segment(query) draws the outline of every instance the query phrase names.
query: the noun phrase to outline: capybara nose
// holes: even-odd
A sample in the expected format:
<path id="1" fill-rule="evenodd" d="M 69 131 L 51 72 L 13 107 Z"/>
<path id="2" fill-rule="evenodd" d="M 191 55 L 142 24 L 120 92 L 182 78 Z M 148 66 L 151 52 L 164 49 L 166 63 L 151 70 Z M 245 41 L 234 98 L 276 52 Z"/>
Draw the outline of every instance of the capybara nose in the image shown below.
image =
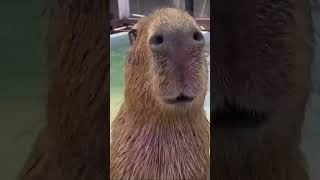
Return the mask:
<path id="1" fill-rule="evenodd" d="M 156 52 L 170 49 L 174 52 L 184 53 L 179 50 L 184 49 L 190 49 L 196 46 L 203 45 L 205 44 L 204 37 L 202 33 L 197 30 L 192 32 L 175 31 L 168 33 L 162 34 L 164 33 L 156 34 L 152 35 L 149 40 L 149 44 L 150 48 L 153 52 Z"/>
<path id="2" fill-rule="evenodd" d="M 196 32 L 194 32 L 193 35 L 193 40 L 195 41 L 204 43 L 204 37 L 202 33 L 198 31 Z"/>

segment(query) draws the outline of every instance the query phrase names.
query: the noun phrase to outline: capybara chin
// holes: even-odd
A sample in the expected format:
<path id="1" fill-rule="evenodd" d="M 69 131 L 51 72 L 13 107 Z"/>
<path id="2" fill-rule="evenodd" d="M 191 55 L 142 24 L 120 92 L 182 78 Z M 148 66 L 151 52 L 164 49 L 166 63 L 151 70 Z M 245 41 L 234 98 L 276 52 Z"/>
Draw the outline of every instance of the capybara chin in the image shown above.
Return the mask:
<path id="1" fill-rule="evenodd" d="M 237 1 L 233 0 L 229 1 L 217 0 L 213 8 L 214 23 L 213 64 L 212 68 L 214 89 L 212 99 L 214 131 L 213 158 L 213 179 L 218 180 L 305 180 L 309 179 L 303 156 L 299 147 L 300 143 L 300 132 L 303 122 L 311 85 L 310 72 L 312 53 L 312 33 L 309 0 L 281 0 L 275 1 L 271 0 Z"/>
<path id="2" fill-rule="evenodd" d="M 132 47 L 129 52 L 125 67 L 125 90 L 124 101 L 117 116 L 112 124 L 111 147 L 111 160 L 110 173 L 111 179 L 202 179 L 209 178 L 209 123 L 206 118 L 203 107 L 207 86 L 208 75 L 204 49 L 205 43 L 204 38 L 197 24 L 189 14 L 181 10 L 170 8 L 163 8 L 142 19 L 136 24 L 131 37 Z"/>

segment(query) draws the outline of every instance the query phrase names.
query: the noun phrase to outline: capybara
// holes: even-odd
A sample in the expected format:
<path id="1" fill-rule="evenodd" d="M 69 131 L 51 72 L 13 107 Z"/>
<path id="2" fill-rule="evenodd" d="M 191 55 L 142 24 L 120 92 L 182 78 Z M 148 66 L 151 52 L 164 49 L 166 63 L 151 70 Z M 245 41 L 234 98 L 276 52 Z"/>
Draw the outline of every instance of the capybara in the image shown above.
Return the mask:
<path id="1" fill-rule="evenodd" d="M 109 134 L 108 122 L 109 72 L 108 49 L 108 44 L 106 39 L 107 29 L 106 21 L 107 17 L 107 1 L 103 0 L 88 1 L 86 0 L 50 0 L 47 9 L 49 19 L 48 38 L 48 67 L 49 75 L 48 79 L 47 110 L 47 121 L 46 125 L 38 137 L 29 158 L 19 175 L 18 179 L 23 180 L 95 180 L 108 179 L 106 168 L 107 160 L 108 144 L 105 139 Z"/>
<path id="2" fill-rule="evenodd" d="M 211 106 L 213 111 L 213 155 L 213 171 L 211 175 L 214 180 L 309 180 L 307 166 L 300 148 L 300 133 L 304 118 L 311 86 L 310 70 L 312 59 L 312 31 L 309 0 L 263 0 L 245 1 L 231 0 L 227 1 L 221 0 L 215 0 L 213 8 L 213 45 L 212 66 L 213 92 L 211 96 L 212 102 Z"/>
<path id="3" fill-rule="evenodd" d="M 155 11 L 150 15 L 141 19 L 130 33 L 134 39 L 125 64 L 125 86 L 124 101 L 112 125 L 110 161 L 110 176 L 112 180 L 125 179 L 156 179 L 160 180 L 199 179 L 209 178 L 209 140 L 210 136 L 209 123 L 204 112 L 204 102 L 207 89 L 208 75 L 205 47 L 205 39 L 195 21 L 187 12 L 172 8 L 162 8 Z"/>

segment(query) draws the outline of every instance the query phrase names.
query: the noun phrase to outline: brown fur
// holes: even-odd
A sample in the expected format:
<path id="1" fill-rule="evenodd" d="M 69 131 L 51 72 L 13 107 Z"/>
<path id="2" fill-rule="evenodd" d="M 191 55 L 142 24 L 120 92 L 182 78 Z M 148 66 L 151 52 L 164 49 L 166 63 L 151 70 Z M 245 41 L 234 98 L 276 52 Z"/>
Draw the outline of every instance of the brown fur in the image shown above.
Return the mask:
<path id="1" fill-rule="evenodd" d="M 128 59 L 125 66 L 125 90 L 124 101 L 118 114 L 112 125 L 111 147 L 110 158 L 111 161 L 110 172 L 111 179 L 160 179 L 164 180 L 173 179 L 200 179 L 209 178 L 209 174 L 208 170 L 209 166 L 209 124 L 206 118 L 203 108 L 206 90 L 207 90 L 207 67 L 202 46 L 192 48 L 189 52 L 190 64 L 185 67 L 187 69 L 193 68 L 188 72 L 190 80 L 186 89 L 198 94 L 197 98 L 190 104 L 183 105 L 178 107 L 168 105 L 162 102 L 161 98 L 178 91 L 179 85 L 175 72 L 181 70 L 172 70 L 170 63 L 171 59 L 165 54 L 157 55 L 153 55 L 151 51 L 148 43 L 150 36 L 154 33 L 164 33 L 176 30 L 180 32 L 182 29 L 187 30 L 198 29 L 198 27 L 192 18 L 185 12 L 178 10 L 168 8 L 159 10 L 141 20 L 136 26 L 138 33 L 137 38 L 128 54 Z M 165 61 L 167 65 L 160 65 L 156 63 L 162 60 Z"/>
<path id="2" fill-rule="evenodd" d="M 53 0 L 49 4 L 49 32 L 48 36 L 49 46 L 48 50 L 49 66 L 49 77 L 47 111 L 47 124 L 38 138 L 35 144 L 34 148 L 19 177 L 22 180 L 94 180 L 107 179 L 106 172 L 106 143 L 105 138 L 108 134 L 107 125 L 108 113 L 107 109 L 108 105 L 109 84 L 108 79 L 109 71 L 107 54 L 108 50 L 106 38 L 107 27 L 105 21 L 107 16 L 106 1 L 102 0 L 91 1 L 81 0 L 67 0 L 63 1 Z"/>
<path id="3" fill-rule="evenodd" d="M 300 148 L 300 133 L 303 122 L 311 85 L 310 70 L 312 55 L 312 36 L 309 0 L 280 0 L 276 1 L 268 0 L 241 1 L 233 0 L 227 1 L 217 0 L 213 7 L 214 19 L 213 64 L 212 68 L 214 89 L 212 97 L 213 101 L 214 137 L 213 152 L 213 180 L 309 180 L 308 173 Z"/>

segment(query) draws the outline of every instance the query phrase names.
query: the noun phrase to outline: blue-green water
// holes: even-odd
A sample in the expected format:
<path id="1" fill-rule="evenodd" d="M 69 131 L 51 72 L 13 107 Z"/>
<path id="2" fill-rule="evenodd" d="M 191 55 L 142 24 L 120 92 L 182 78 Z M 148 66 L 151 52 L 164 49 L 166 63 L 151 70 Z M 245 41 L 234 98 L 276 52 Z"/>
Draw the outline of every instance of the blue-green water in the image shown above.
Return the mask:
<path id="1" fill-rule="evenodd" d="M 124 85 L 124 61 L 126 58 L 129 47 L 129 43 L 127 33 L 118 33 L 120 34 L 111 35 L 110 38 L 110 116 L 111 122 L 115 117 L 123 101 Z M 206 110 L 207 114 L 208 120 L 210 120 L 210 81 L 208 85 L 209 88 L 207 92 L 204 109 Z M 210 41 L 209 43 L 210 36 L 210 32 L 205 34 L 208 49 L 210 46 Z M 207 60 L 210 61 L 210 56 L 208 56 Z M 209 71 L 210 71 L 209 65 L 208 67 Z"/>

